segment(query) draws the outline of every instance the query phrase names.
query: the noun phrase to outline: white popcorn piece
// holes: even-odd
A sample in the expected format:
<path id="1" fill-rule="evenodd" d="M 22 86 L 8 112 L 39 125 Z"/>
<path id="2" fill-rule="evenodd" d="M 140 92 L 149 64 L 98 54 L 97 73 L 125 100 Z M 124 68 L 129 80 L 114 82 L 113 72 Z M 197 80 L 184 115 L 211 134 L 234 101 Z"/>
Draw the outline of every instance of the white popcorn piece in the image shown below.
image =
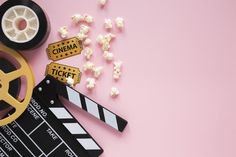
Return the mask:
<path id="1" fill-rule="evenodd" d="M 120 74 L 121 73 L 121 69 L 114 67 L 113 72 L 114 70 L 114 74 Z"/>
<path id="2" fill-rule="evenodd" d="M 68 30 L 67 26 L 62 26 L 64 27 L 61 27 L 58 31 L 60 35 L 61 38 L 64 39 L 68 37 Z"/>
<path id="3" fill-rule="evenodd" d="M 91 48 L 87 47 L 85 48 L 84 48 L 83 52 L 82 52 L 88 61 L 90 59 L 93 54 L 93 50 Z"/>
<path id="4" fill-rule="evenodd" d="M 90 29 L 90 27 L 85 25 L 81 25 L 80 28 L 80 33 L 87 34 L 89 33 Z"/>
<path id="5" fill-rule="evenodd" d="M 92 42 L 93 41 L 89 38 L 86 38 L 83 43 L 84 46 L 89 46 Z"/>
<path id="6" fill-rule="evenodd" d="M 120 93 L 119 91 L 116 87 L 112 87 L 111 90 L 110 94 L 112 98 L 113 97 L 117 97 Z"/>
<path id="7" fill-rule="evenodd" d="M 121 75 L 113 75 L 113 77 L 115 80 L 119 80 Z"/>
<path id="8" fill-rule="evenodd" d="M 102 50 L 104 51 L 108 51 L 110 49 L 110 45 L 109 42 L 104 42 L 102 46 Z"/>
<path id="9" fill-rule="evenodd" d="M 86 83 L 87 81 L 86 88 L 90 90 L 91 90 L 95 87 L 96 83 L 95 79 L 93 78 L 87 78 Z"/>
<path id="10" fill-rule="evenodd" d="M 116 35 L 112 34 L 113 33 L 109 33 L 104 36 L 104 40 L 110 43 L 115 37 L 116 39 Z"/>
<path id="11" fill-rule="evenodd" d="M 113 73 L 113 77 L 116 81 L 117 80 L 121 77 L 121 71 L 117 70 L 116 69 Z"/>
<path id="12" fill-rule="evenodd" d="M 97 36 L 97 40 L 98 44 L 102 45 L 104 42 L 104 36 L 100 34 Z"/>
<path id="13" fill-rule="evenodd" d="M 104 24 L 105 29 L 112 29 L 113 25 L 112 20 L 110 19 L 105 19 Z"/>
<path id="14" fill-rule="evenodd" d="M 94 67 L 95 67 L 94 63 L 90 62 L 86 62 L 83 66 L 83 70 L 86 72 L 87 71 L 93 71 Z"/>
<path id="15" fill-rule="evenodd" d="M 104 51 L 103 57 L 104 57 L 106 61 L 112 61 L 114 57 L 113 53 L 106 51 Z"/>
<path id="16" fill-rule="evenodd" d="M 77 23 L 85 21 L 84 20 L 84 16 L 83 16 L 80 14 L 74 14 L 71 18 L 74 23 Z"/>
<path id="17" fill-rule="evenodd" d="M 124 19 L 121 17 L 117 17 L 115 21 L 116 23 L 117 28 L 122 29 L 124 26 Z"/>
<path id="18" fill-rule="evenodd" d="M 95 78 L 99 78 L 102 73 L 103 69 L 103 67 L 101 66 L 97 67 L 96 66 L 93 70 L 93 73 Z"/>
<path id="19" fill-rule="evenodd" d="M 71 87 L 75 86 L 74 85 L 74 79 L 72 77 L 68 77 L 67 79 L 66 77 L 67 84 Z"/>
<path id="20" fill-rule="evenodd" d="M 118 70 L 116 69 L 121 70 L 122 64 L 123 64 L 122 61 L 118 61 L 114 62 L 114 70 Z"/>
<path id="21" fill-rule="evenodd" d="M 94 19 L 91 15 L 85 14 L 84 17 L 84 21 L 88 23 L 89 24 L 93 23 Z"/>
<path id="22" fill-rule="evenodd" d="M 75 36 L 81 41 L 83 41 L 89 36 L 85 34 L 80 32 L 81 33 L 79 33 Z"/>
<path id="23" fill-rule="evenodd" d="M 99 2 L 102 7 L 106 5 L 107 4 L 107 0 L 99 0 Z"/>
<path id="24" fill-rule="evenodd" d="M 114 63 L 113 73 L 113 77 L 116 81 L 117 80 L 121 77 L 122 72 L 121 74 L 122 62 L 121 61 L 117 61 L 115 62 Z"/>

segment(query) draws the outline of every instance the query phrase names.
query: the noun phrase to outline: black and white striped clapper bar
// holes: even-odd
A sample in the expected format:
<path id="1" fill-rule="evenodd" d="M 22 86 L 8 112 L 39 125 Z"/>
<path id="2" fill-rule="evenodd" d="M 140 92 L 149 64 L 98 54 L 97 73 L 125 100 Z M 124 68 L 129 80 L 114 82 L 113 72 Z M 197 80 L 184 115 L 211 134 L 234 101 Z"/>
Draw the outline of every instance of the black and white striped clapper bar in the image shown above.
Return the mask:
<path id="1" fill-rule="evenodd" d="M 49 106 L 49 108 L 52 112 L 63 124 L 69 131 L 92 157 L 98 157 L 103 151 L 101 147 L 97 143 L 82 126 L 64 106 L 60 101 L 59 96 L 63 97 L 78 107 L 84 110 L 96 118 L 102 121 L 106 124 L 118 131 L 122 132 L 125 128 L 128 122 L 122 118 L 89 98 L 84 95 L 52 77 L 53 76 L 47 76 L 41 83 L 36 86 L 34 90 L 34 94 L 42 100 L 43 100 L 45 104 Z"/>

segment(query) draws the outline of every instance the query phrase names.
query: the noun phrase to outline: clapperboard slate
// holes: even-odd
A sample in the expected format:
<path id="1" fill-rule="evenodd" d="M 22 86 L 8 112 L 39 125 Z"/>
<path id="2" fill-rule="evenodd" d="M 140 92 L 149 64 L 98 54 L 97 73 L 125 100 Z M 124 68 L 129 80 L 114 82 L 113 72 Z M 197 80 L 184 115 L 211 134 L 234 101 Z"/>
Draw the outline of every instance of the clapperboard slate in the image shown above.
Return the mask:
<path id="1" fill-rule="evenodd" d="M 98 119 L 104 122 L 108 125 L 121 132 L 123 131 L 127 124 L 127 121 L 78 92 L 49 76 L 47 76 L 35 89 L 29 106 L 25 112 L 15 121 L 5 126 L 0 127 L 0 157 L 16 157 L 20 156 L 25 157 L 43 157 L 47 156 L 52 157 L 97 157 L 104 151 L 91 136 L 64 106 L 59 99 L 59 95 L 65 98 Z"/>

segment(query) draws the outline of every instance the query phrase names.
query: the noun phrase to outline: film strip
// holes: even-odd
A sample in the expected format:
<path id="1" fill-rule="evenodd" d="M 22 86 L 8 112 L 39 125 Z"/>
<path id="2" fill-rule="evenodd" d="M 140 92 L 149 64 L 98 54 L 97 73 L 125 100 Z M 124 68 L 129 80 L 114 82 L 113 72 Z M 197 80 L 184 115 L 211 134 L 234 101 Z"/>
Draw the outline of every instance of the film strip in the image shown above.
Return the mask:
<path id="1" fill-rule="evenodd" d="M 9 47 L 19 50 L 26 50 L 36 48 L 46 41 L 50 31 L 50 25 L 46 15 L 40 6 L 31 0 L 7 0 L 7 1 L 3 3 L 0 7 L 0 23 L 1 25 L 0 30 L 0 34 L 2 43 L 3 43 Z"/>

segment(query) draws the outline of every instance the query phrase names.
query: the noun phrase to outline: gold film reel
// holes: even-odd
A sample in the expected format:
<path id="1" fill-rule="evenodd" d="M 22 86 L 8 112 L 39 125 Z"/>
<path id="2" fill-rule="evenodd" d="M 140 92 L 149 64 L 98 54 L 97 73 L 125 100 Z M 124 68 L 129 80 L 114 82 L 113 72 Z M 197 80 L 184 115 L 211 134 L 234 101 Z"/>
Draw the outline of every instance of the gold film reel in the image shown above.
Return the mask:
<path id="1" fill-rule="evenodd" d="M 0 53 L 4 53 L 13 58 L 17 61 L 20 66 L 18 69 L 8 73 L 3 72 L 0 68 L 0 101 L 4 101 L 5 102 L 15 109 L 14 113 L 13 113 L 6 117 L 2 119 L 0 119 L 0 126 L 2 126 L 10 123 L 17 119 L 25 110 L 30 102 L 34 86 L 34 82 L 33 75 L 31 69 L 26 61 L 19 53 L 12 49 L 7 47 L 4 45 L 0 43 Z M 8 91 L 9 91 L 9 84 L 10 82 L 19 78 L 23 77 L 24 76 L 26 80 L 26 87 L 25 96 L 23 100 L 17 100 L 19 99 L 13 97 Z"/>

